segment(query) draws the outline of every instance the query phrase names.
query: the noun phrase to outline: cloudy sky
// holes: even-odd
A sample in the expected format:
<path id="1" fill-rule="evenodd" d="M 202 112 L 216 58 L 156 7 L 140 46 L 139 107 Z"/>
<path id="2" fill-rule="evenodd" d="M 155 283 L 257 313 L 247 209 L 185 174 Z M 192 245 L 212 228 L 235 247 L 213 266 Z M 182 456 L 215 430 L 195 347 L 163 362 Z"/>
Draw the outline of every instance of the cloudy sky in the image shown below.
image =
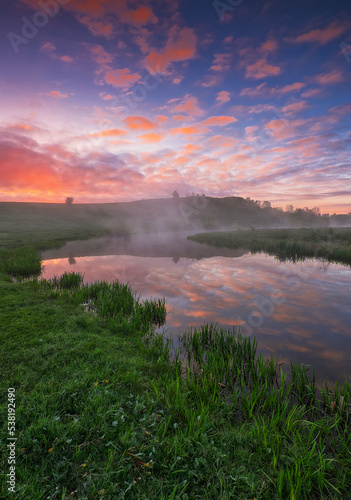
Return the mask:
<path id="1" fill-rule="evenodd" d="M 213 0 L 1 0 L 0 56 L 3 68 L 0 75 L 0 201 L 64 202 L 66 196 L 73 196 L 76 203 L 125 201 L 167 197 L 176 189 L 182 196 L 194 192 L 212 196 L 240 196 L 271 201 L 273 206 L 320 207 L 322 212 L 346 213 L 351 211 L 351 14 L 349 0 Z"/>

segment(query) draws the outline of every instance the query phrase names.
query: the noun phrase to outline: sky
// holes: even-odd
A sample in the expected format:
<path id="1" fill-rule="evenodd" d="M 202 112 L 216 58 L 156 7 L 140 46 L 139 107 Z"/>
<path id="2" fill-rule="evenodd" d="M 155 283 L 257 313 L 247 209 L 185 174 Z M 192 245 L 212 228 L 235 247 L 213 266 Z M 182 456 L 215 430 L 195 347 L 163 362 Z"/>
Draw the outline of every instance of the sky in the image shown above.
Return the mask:
<path id="1" fill-rule="evenodd" d="M 273 207 L 320 207 L 321 213 L 349 213 L 351 208 L 351 12 L 349 0 L 297 0 L 291 1 L 263 0 L 0 0 L 0 61 L 0 201 L 64 202 L 71 195 L 76 203 L 102 203 L 170 197 L 175 189 L 182 196 L 199 192 L 208 196 L 239 196 L 271 201 Z"/>

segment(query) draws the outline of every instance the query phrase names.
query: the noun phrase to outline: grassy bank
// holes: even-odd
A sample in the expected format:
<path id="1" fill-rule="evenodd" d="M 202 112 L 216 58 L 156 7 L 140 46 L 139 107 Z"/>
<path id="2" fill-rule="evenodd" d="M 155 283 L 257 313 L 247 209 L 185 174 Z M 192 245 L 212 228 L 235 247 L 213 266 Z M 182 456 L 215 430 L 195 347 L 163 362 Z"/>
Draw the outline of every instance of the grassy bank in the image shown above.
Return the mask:
<path id="1" fill-rule="evenodd" d="M 197 242 L 219 247 L 225 247 L 233 249 L 247 249 L 254 253 L 263 252 L 277 257 L 281 260 L 291 260 L 295 262 L 309 257 L 322 258 L 332 262 L 338 262 L 347 264 L 351 264 L 351 228 L 303 228 L 299 229 L 259 229 L 232 231 L 222 231 L 192 235 L 187 238 Z"/>
<path id="2" fill-rule="evenodd" d="M 152 325 L 162 323 L 165 312 L 164 301 L 143 302 L 127 285 L 101 283 L 85 286 L 79 275 L 65 275 L 55 280 L 14 282 L 3 266 L 0 276 L 1 376 L 1 412 L 5 416 L 1 429 L 1 499 L 14 497 L 7 490 L 7 389 L 15 388 L 16 414 L 16 498 L 31 499 L 173 499 L 321 499 L 350 498 L 351 480 L 350 385 L 323 391 L 323 401 L 316 401 L 316 388 L 303 367 L 291 367 L 291 380 L 280 372 L 274 359 L 264 360 L 256 355 L 256 341 L 208 325 L 183 336 L 182 355 L 170 364 L 168 349 L 161 338 L 152 334 Z M 25 266 L 28 249 L 15 251 L 9 273 L 18 275 L 19 269 L 36 270 L 40 259 L 32 256 Z"/>

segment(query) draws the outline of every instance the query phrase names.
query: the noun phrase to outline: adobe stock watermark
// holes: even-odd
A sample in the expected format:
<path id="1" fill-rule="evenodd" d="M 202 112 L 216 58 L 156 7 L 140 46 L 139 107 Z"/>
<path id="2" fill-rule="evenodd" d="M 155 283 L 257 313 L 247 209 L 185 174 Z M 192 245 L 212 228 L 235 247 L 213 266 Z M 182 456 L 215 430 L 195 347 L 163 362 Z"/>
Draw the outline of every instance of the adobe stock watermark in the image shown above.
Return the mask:
<path id="1" fill-rule="evenodd" d="M 60 6 L 68 4 L 70 0 L 39 0 L 37 3 L 40 9 L 35 12 L 30 20 L 25 16 L 21 18 L 22 23 L 21 34 L 10 32 L 6 35 L 15 53 L 18 54 L 21 46 L 26 44 L 38 34 L 39 30 L 47 25 L 49 21 L 49 19 L 55 17 L 58 12 L 59 12 Z"/>
<path id="2" fill-rule="evenodd" d="M 182 202 L 179 204 L 178 208 L 186 224 L 189 225 L 190 223 L 190 217 L 198 214 L 209 205 L 210 199 L 204 195 L 197 194 L 192 197 L 192 206 Z"/>
<path id="3" fill-rule="evenodd" d="M 254 329 L 261 327 L 263 325 L 265 318 L 269 318 L 274 314 L 276 307 L 285 303 L 286 297 L 284 293 L 279 289 L 275 289 L 268 297 L 266 295 L 263 299 L 257 296 L 255 298 L 252 304 L 255 309 L 252 310 L 248 316 L 245 322 L 240 315 L 237 319 L 241 321 L 241 324 L 247 335 L 251 335 L 254 331 Z M 299 290 L 303 283 L 314 271 L 314 269 L 308 269 L 304 268 L 303 271 L 285 271 L 285 281 L 289 287 L 290 291 L 295 291 Z"/>
<path id="4" fill-rule="evenodd" d="M 348 64 L 351 64 L 351 45 L 345 42 L 343 42 L 340 44 L 340 48 Z"/>
<path id="5" fill-rule="evenodd" d="M 243 3 L 243 0 L 224 0 L 226 1 L 218 0 L 213 0 L 212 4 L 220 20 L 223 20 L 226 13 L 230 13 L 234 11 L 235 7 L 236 7 Z"/>

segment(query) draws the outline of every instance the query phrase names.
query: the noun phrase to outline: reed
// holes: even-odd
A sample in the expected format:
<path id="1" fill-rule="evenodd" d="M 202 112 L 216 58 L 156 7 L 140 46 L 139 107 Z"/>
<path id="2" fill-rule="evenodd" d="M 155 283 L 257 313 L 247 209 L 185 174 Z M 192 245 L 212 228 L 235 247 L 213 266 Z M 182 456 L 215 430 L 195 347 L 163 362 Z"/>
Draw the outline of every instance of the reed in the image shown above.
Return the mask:
<path id="1" fill-rule="evenodd" d="M 270 255 L 276 256 L 279 260 L 296 262 L 305 260 L 307 258 L 315 258 L 324 259 L 330 262 L 338 262 L 351 265 L 351 228 L 302 228 L 298 229 L 267 229 L 228 231 L 220 231 L 208 233 L 202 233 L 187 237 L 190 240 L 219 247 L 225 247 L 235 249 L 247 249 L 254 253 L 264 252 Z"/>
<path id="2" fill-rule="evenodd" d="M 0 248 L 0 271 L 17 278 L 27 278 L 40 275 L 42 268 L 42 261 L 39 253 L 34 246 L 22 246 L 11 249 Z"/>
<path id="3" fill-rule="evenodd" d="M 160 325 L 165 322 L 166 314 L 165 299 L 147 300 L 142 301 L 136 295 L 129 285 L 114 281 L 108 283 L 103 281 L 89 284 L 84 284 L 83 276 L 79 273 L 70 272 L 48 280 L 40 280 L 39 286 L 50 291 L 52 296 L 61 297 L 74 303 L 74 304 L 83 306 L 87 312 L 92 312 L 100 317 L 110 319 L 115 327 L 127 318 L 134 328 L 139 329 L 144 332 L 145 328 L 151 325 Z"/>

